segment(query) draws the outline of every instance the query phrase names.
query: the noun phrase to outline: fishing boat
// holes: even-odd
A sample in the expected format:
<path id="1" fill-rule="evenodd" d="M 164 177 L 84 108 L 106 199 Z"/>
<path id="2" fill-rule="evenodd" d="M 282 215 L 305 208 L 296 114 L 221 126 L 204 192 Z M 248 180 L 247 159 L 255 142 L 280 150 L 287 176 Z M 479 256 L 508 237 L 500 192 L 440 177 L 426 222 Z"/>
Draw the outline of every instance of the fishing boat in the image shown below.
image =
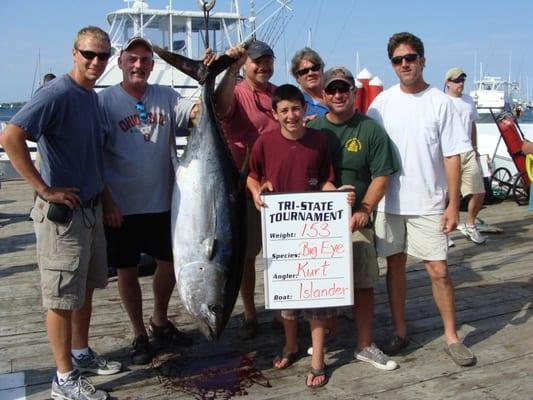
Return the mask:
<path id="1" fill-rule="evenodd" d="M 108 13 L 107 18 L 112 46 L 112 56 L 104 73 L 97 82 L 95 89 L 98 91 L 121 82 L 123 73 L 119 68 L 117 62 L 123 43 L 133 36 L 145 37 L 157 46 L 193 59 L 202 59 L 206 44 L 215 52 L 223 52 L 228 48 L 247 39 L 253 35 L 274 47 L 290 18 L 277 18 L 281 13 L 285 16 L 292 11 L 288 6 L 292 0 L 270 0 L 263 5 L 256 14 L 253 1 L 250 2 L 249 15 L 243 16 L 238 0 L 229 0 L 229 10 L 221 11 L 215 6 L 208 15 L 202 8 L 214 6 L 215 1 L 206 1 L 198 0 L 198 10 L 177 10 L 173 8 L 171 0 L 164 9 L 151 8 L 145 0 L 127 1 L 128 7 Z M 197 82 L 188 76 L 170 66 L 154 54 L 155 65 L 148 82 L 152 84 L 159 84 L 172 87 L 184 97 L 199 97 L 199 87 Z M 255 25 L 260 17 L 263 22 L 259 25 Z"/>

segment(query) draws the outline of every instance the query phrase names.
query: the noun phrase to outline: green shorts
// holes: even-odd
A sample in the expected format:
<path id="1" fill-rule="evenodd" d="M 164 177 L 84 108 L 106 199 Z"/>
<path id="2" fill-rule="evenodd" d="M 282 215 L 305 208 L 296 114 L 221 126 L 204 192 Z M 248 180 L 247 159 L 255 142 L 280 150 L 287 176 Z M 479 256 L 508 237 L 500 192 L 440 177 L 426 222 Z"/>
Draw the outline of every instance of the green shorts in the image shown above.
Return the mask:
<path id="1" fill-rule="evenodd" d="M 108 277 L 106 247 L 102 218 L 102 208 L 101 203 L 92 208 L 80 208 L 74 211 L 70 222 L 63 224 L 52 222 L 46 217 L 49 207 L 49 203 L 37 197 L 31 213 L 34 224 L 37 242 L 37 259 L 41 275 L 41 284 L 43 307 L 54 309 L 71 310 L 81 308 L 84 304 L 86 288 L 104 288 L 107 284 Z"/>

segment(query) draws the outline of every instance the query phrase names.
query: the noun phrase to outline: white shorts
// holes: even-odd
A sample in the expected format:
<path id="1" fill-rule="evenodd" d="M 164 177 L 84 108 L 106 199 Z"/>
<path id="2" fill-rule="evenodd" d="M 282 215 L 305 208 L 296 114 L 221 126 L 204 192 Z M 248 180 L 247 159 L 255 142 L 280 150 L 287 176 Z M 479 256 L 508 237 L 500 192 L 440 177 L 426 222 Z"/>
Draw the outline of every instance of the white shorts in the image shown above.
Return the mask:
<path id="1" fill-rule="evenodd" d="M 442 231 L 440 224 L 441 214 L 427 215 L 400 215 L 378 212 L 375 223 L 376 245 L 377 252 L 379 257 L 386 257 L 400 253 L 405 253 L 425 261 L 446 261 L 448 252 L 447 237 Z"/>
<path id="2" fill-rule="evenodd" d="M 477 156 L 475 150 L 460 154 L 461 160 L 461 193 L 463 196 L 467 196 L 471 194 L 478 194 L 485 193 L 482 170 L 479 159 Z"/>

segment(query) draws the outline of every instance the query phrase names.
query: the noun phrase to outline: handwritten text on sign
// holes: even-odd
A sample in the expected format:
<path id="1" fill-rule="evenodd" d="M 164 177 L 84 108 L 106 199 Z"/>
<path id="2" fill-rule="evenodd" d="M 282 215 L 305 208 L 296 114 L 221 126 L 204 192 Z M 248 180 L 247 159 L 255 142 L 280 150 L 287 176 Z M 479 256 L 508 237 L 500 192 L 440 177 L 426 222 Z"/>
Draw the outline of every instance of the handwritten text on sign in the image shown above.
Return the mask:
<path id="1" fill-rule="evenodd" d="M 307 192 L 303 193 L 265 194 L 261 197 L 266 204 L 262 211 L 263 254 L 265 269 L 265 308 L 276 309 L 289 309 L 334 307 L 353 304 L 353 282 L 351 234 L 349 230 L 350 207 L 347 202 L 347 192 Z"/>

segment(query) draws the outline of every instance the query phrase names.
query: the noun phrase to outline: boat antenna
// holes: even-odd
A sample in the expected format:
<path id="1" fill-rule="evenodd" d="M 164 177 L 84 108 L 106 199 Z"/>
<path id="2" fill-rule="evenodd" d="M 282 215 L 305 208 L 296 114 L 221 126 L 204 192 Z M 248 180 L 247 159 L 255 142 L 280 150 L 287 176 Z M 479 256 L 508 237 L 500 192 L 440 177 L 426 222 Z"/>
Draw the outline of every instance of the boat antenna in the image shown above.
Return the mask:
<path id="1" fill-rule="evenodd" d="M 252 38 L 255 42 L 256 38 L 256 19 L 255 6 L 255 2 L 254 0 L 250 0 L 250 15 L 249 19 L 251 23 Z"/>
<path id="2" fill-rule="evenodd" d="M 199 6 L 202 11 L 203 11 L 205 26 L 205 39 L 204 41 L 205 45 L 205 49 L 209 48 L 209 14 L 210 10 L 215 6 L 216 0 L 207 1 L 203 0 L 198 0 Z"/>

